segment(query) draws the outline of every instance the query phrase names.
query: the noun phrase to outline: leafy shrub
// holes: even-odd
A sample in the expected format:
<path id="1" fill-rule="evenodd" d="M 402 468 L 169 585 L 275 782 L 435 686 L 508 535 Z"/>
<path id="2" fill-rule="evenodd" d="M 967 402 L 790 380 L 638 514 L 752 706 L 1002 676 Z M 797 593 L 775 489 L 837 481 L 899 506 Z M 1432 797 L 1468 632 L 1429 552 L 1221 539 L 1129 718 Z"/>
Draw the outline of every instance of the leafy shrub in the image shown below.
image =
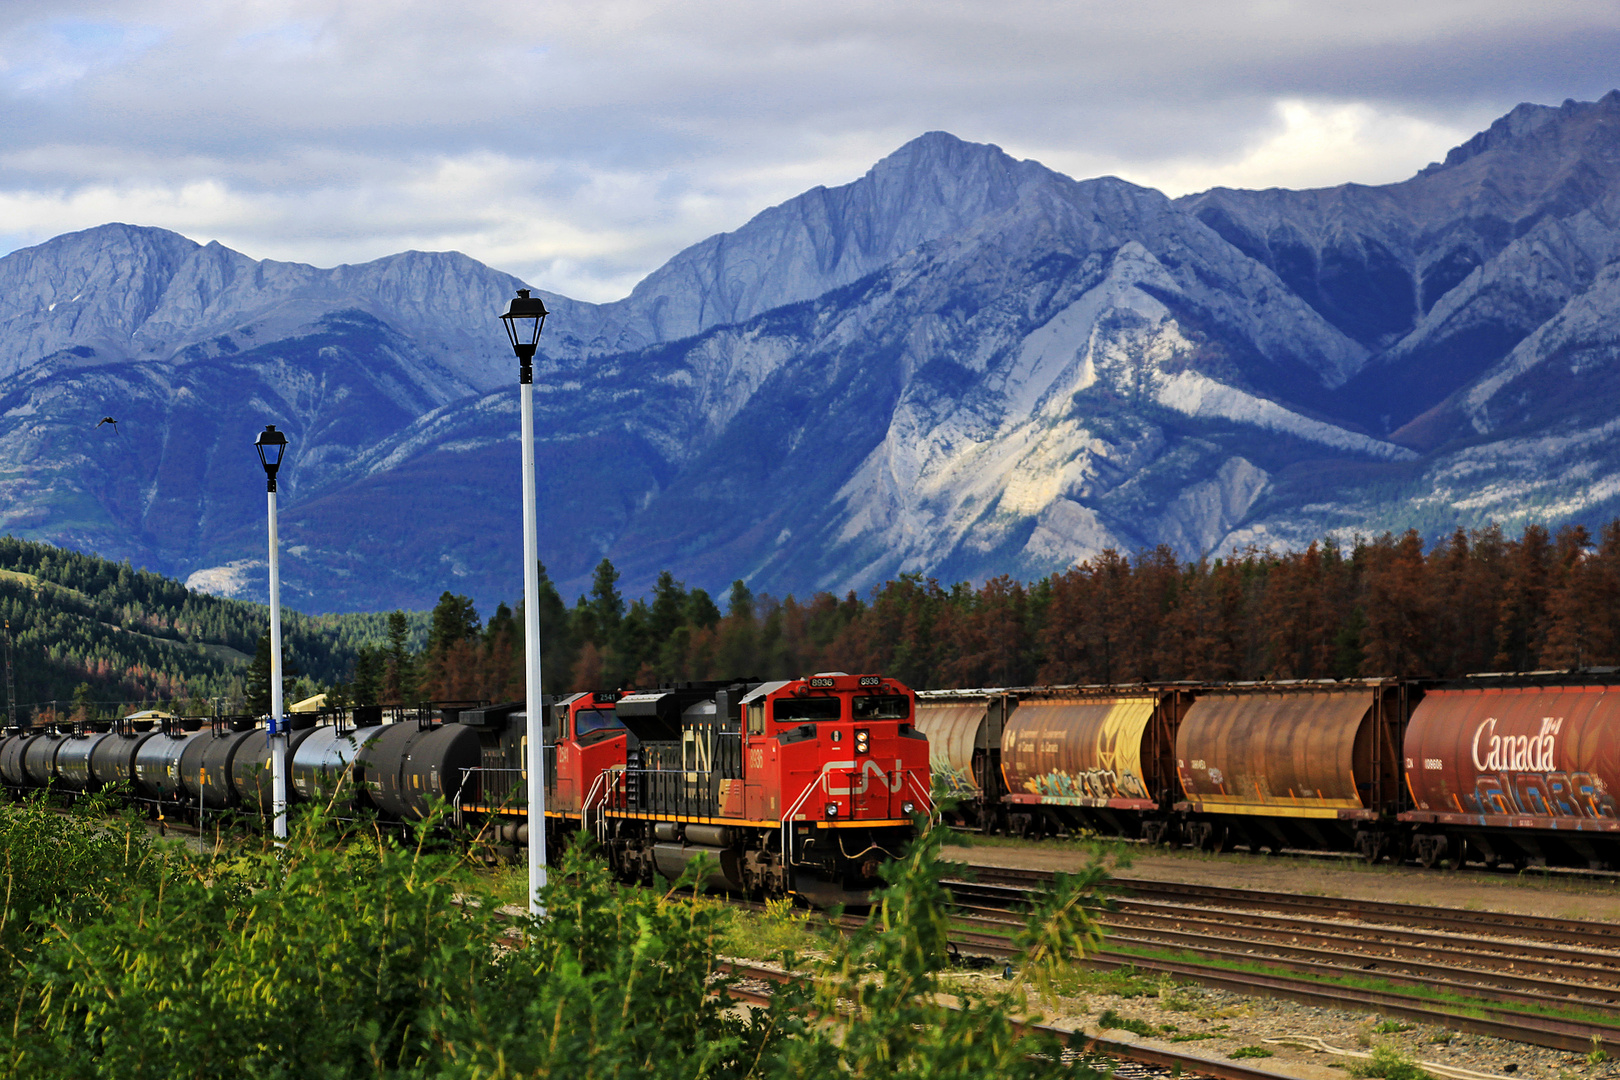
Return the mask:
<path id="1" fill-rule="evenodd" d="M 829 945 L 829 953 L 758 1011 L 731 1010 L 715 960 L 727 913 L 705 898 L 619 887 L 601 864 L 571 850 L 545 890 L 546 919 L 502 921 L 491 906 L 454 903 L 462 874 L 455 857 L 354 830 L 335 839 L 319 811 L 300 815 L 285 853 L 248 848 L 211 860 L 159 845 L 140 860 L 106 864 L 102 890 L 71 897 L 43 859 L 28 864 L 40 887 L 32 908 L 33 948 L 13 955 L 14 1016 L 0 1028 L 0 1071 L 17 1077 L 99 1077 L 404 1078 L 629 1077 L 732 1080 L 834 1075 L 965 1080 L 993 1074 L 1023 1080 L 1069 1075 L 1056 1039 L 1021 1035 L 1008 1018 L 1025 1005 L 1009 991 L 987 996 L 954 986 L 960 1008 L 944 1005 L 938 973 L 947 959 L 938 850 L 944 833 L 929 833 L 883 872 L 888 883 L 865 930 Z M 141 842 L 125 833 L 132 855 Z"/>
<path id="2" fill-rule="evenodd" d="M 1412 1060 L 1386 1044 L 1380 1044 L 1372 1049 L 1370 1058 L 1351 1063 L 1347 1070 L 1351 1076 L 1362 1078 L 1376 1077 L 1385 1080 L 1434 1080 L 1433 1076 Z"/>

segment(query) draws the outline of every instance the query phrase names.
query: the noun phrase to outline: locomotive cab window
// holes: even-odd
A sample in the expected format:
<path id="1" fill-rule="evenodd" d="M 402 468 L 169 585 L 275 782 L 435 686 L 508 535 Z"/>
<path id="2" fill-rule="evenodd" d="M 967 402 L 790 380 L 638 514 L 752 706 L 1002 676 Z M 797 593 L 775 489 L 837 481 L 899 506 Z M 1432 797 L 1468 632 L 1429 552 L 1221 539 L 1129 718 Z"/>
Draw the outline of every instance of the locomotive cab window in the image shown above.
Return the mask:
<path id="1" fill-rule="evenodd" d="M 837 721 L 842 718 L 842 703 L 838 697 L 811 697 L 799 698 L 787 697 L 775 700 L 773 704 L 772 718 L 778 722 L 791 722 L 812 720 Z"/>
<path id="2" fill-rule="evenodd" d="M 851 705 L 855 721 L 868 720 L 903 720 L 909 718 L 909 698 L 902 695 L 868 695 L 853 697 Z"/>
<path id="3" fill-rule="evenodd" d="M 749 735 L 760 735 L 765 733 L 765 711 L 763 702 L 754 702 L 747 705 L 747 730 Z"/>
<path id="4" fill-rule="evenodd" d="M 619 721 L 614 711 L 610 709 L 582 709 L 576 715 L 577 736 L 583 736 L 594 731 L 613 728 L 624 728 L 623 722 Z"/>

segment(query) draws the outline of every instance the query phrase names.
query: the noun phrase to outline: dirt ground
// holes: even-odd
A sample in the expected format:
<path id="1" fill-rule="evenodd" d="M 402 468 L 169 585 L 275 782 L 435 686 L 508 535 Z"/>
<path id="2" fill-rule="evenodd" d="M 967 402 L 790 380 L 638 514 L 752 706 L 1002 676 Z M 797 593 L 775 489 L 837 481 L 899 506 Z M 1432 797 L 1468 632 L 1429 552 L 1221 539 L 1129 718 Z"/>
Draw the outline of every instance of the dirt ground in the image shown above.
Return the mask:
<path id="1" fill-rule="evenodd" d="M 1386 901 L 1607 922 L 1620 921 L 1620 874 L 1595 878 L 1551 871 L 1493 872 L 1475 869 L 1455 872 L 1385 865 L 1373 866 L 1348 858 L 1176 852 L 1122 846 L 1123 857 L 1107 859 L 1116 877 L 1290 892 L 1310 895 Z M 993 840 L 946 846 L 945 857 L 977 865 L 1053 871 L 1074 871 L 1095 859 L 1094 848 L 1065 840 L 1029 843 Z"/>

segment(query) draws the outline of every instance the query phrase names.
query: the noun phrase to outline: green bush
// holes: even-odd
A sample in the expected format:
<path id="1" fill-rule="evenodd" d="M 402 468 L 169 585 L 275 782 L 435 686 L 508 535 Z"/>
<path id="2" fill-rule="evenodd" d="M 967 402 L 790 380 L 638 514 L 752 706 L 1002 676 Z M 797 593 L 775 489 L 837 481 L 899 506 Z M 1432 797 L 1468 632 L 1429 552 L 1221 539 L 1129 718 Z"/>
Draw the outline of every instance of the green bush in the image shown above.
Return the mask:
<path id="1" fill-rule="evenodd" d="M 1348 1071 L 1350 1075 L 1359 1078 L 1382 1078 L 1386 1080 L 1434 1080 L 1433 1076 L 1414 1061 L 1390 1046 L 1382 1044 L 1372 1048 L 1370 1059 L 1349 1064 Z"/>
<path id="2" fill-rule="evenodd" d="M 0 1027 L 0 1070 L 22 1077 L 401 1078 L 634 1077 L 729 1080 L 830 1075 L 935 1078 L 1072 1076 L 1054 1039 L 1021 1036 L 1007 1016 L 1023 1005 L 1008 992 L 984 996 L 959 991 L 959 1010 L 941 1003 L 938 973 L 947 959 L 936 831 L 884 871 L 888 882 L 866 930 L 829 946 L 831 953 L 759 1011 L 736 1010 L 722 993 L 715 956 L 726 916 L 712 900 L 620 887 L 584 852 L 570 851 L 545 892 L 546 919 L 501 921 L 490 907 L 454 902 L 464 874 L 455 856 L 357 831 L 337 837 L 318 812 L 299 816 L 286 853 L 246 848 L 213 860 L 142 841 L 140 831 L 107 827 L 106 837 L 123 836 L 131 856 L 113 861 L 111 841 L 93 841 L 96 859 L 57 875 L 47 860 L 29 862 L 31 948 L 12 953 L 13 1017 Z M 98 875 L 101 887 L 75 894 L 64 884 Z"/>

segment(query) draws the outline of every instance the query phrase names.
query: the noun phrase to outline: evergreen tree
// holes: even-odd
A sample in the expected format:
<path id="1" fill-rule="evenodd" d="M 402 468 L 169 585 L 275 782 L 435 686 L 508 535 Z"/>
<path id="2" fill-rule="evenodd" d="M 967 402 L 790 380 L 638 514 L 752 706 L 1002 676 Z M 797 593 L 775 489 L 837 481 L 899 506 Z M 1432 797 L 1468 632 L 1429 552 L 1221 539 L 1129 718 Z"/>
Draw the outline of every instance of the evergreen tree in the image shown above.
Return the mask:
<path id="1" fill-rule="evenodd" d="M 539 566 L 539 617 L 541 637 L 542 671 L 542 684 L 545 692 L 555 694 L 565 693 L 569 684 L 569 675 L 582 639 L 572 626 L 567 607 L 551 581 L 542 562 Z M 522 637 L 521 628 L 518 637 L 518 685 L 522 687 Z"/>
<path id="2" fill-rule="evenodd" d="M 270 634 L 266 631 L 258 640 L 253 661 L 249 668 L 245 693 L 247 709 L 251 715 L 258 716 L 267 715 L 271 710 L 272 665 Z M 301 673 L 283 654 L 282 663 L 283 704 L 290 704 L 293 698 L 291 693 L 295 677 Z"/>
<path id="3" fill-rule="evenodd" d="M 456 642 L 473 640 L 478 637 L 481 627 L 481 620 L 471 599 L 464 595 L 453 595 L 445 590 L 432 613 L 428 647 L 429 652 L 443 651 Z"/>
<path id="4" fill-rule="evenodd" d="M 362 646 L 357 653 L 354 665 L 352 692 L 354 703 L 358 705 L 375 705 L 380 703 L 383 687 L 384 662 L 379 649 L 369 646 Z"/>
<path id="5" fill-rule="evenodd" d="M 684 608 L 684 617 L 687 624 L 702 629 L 711 629 L 721 620 L 721 613 L 708 592 L 700 588 L 690 590 Z"/>
<path id="6" fill-rule="evenodd" d="M 91 698 L 92 688 L 88 682 L 82 682 L 74 689 L 72 704 L 71 719 L 80 722 L 96 719 L 94 703 Z"/>
<path id="7" fill-rule="evenodd" d="M 669 639 L 686 621 L 689 597 L 682 583 L 676 581 L 670 571 L 666 570 L 660 573 L 654 588 L 654 595 L 647 620 L 649 633 L 654 642 L 661 643 Z"/>
<path id="8" fill-rule="evenodd" d="M 396 610 L 388 616 L 388 644 L 385 656 L 385 670 L 383 682 L 383 696 L 389 704 L 409 704 L 418 700 L 419 686 L 416 658 L 408 646 L 409 623 L 403 611 Z"/>
<path id="9" fill-rule="evenodd" d="M 730 591 L 728 603 L 727 617 L 741 621 L 752 621 L 754 616 L 754 597 L 751 591 L 742 580 L 738 579 L 733 582 Z"/>
<path id="10" fill-rule="evenodd" d="M 594 570 L 590 606 L 596 621 L 599 644 L 611 641 L 625 610 L 625 603 L 617 588 L 620 575 L 608 559 L 604 558 Z"/>
<path id="11" fill-rule="evenodd" d="M 422 692 L 427 698 L 439 700 L 466 700 L 476 691 L 478 658 L 476 648 L 481 628 L 477 612 L 470 598 L 445 591 L 432 613 L 428 645 L 422 661 Z"/>

